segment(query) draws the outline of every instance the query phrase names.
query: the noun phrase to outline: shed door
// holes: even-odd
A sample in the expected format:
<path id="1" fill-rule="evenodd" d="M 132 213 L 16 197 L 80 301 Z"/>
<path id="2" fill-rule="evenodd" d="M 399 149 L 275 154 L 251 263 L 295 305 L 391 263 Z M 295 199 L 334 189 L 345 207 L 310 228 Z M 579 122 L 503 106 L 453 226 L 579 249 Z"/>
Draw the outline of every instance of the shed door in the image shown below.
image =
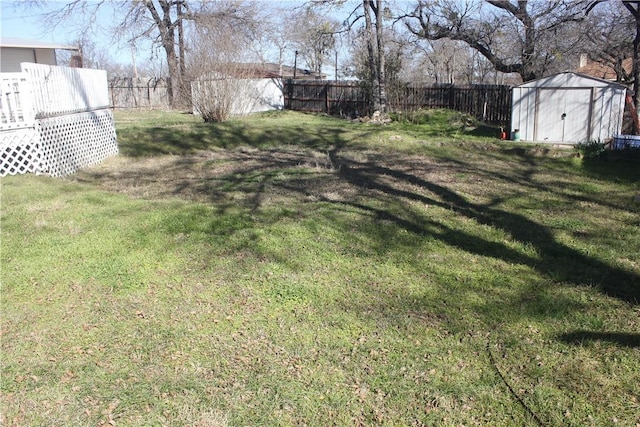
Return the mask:
<path id="1" fill-rule="evenodd" d="M 587 142 L 590 137 L 590 130 L 591 102 L 592 92 L 591 88 L 559 88 L 555 89 L 541 88 L 538 92 L 538 107 L 536 117 L 536 134 L 535 139 L 539 141 L 562 142 Z"/>

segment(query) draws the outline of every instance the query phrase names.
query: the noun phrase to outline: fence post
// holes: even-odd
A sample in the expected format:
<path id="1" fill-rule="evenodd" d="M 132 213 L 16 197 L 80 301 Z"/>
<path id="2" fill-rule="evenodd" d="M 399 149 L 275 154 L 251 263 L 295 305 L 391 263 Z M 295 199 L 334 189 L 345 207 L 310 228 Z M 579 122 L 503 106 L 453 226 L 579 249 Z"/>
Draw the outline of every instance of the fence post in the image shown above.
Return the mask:
<path id="1" fill-rule="evenodd" d="M 450 85 L 449 88 L 448 92 L 449 94 L 449 109 L 454 110 L 456 109 L 455 97 L 455 89 L 453 85 Z"/>
<path id="2" fill-rule="evenodd" d="M 329 95 L 329 82 L 325 83 L 325 106 L 326 114 L 330 114 Z"/>
<path id="3" fill-rule="evenodd" d="M 286 80 L 285 84 L 286 90 L 283 92 L 285 92 L 287 109 L 292 109 L 293 86 L 292 80 L 290 78 Z"/>

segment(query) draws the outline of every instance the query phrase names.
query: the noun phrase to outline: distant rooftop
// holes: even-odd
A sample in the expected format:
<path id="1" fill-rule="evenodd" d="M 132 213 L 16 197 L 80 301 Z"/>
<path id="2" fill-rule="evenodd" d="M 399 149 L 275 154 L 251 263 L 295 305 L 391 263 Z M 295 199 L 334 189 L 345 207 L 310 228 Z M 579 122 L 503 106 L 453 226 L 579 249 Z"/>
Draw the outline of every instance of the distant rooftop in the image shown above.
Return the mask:
<path id="1" fill-rule="evenodd" d="M 590 62 L 577 69 L 577 72 L 583 74 L 594 77 L 606 80 L 615 80 L 617 77 L 615 70 L 611 66 L 607 65 L 597 62 Z M 627 58 L 622 62 L 622 66 L 626 73 L 631 74 L 633 65 L 632 58 Z"/>
<path id="2" fill-rule="evenodd" d="M 0 46 L 3 47 L 19 48 L 40 49 L 49 49 L 72 50 L 78 50 L 80 46 L 74 45 L 67 45 L 45 42 L 35 40 L 19 38 L 9 37 L 0 37 Z"/>
<path id="3" fill-rule="evenodd" d="M 321 74 L 315 73 L 307 69 L 295 68 L 290 66 L 273 63 L 228 63 L 219 66 L 220 72 L 226 75 L 232 75 L 239 78 L 275 78 L 292 79 L 295 74 L 296 79 L 306 79 L 323 80 L 327 78 L 327 75 L 323 73 Z"/>

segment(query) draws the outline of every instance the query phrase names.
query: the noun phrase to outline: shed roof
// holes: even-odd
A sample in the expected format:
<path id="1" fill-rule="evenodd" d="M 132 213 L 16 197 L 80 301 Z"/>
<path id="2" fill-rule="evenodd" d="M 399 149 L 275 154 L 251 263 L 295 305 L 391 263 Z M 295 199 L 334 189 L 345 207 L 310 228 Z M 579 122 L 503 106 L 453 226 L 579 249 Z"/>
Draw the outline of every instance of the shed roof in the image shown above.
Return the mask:
<path id="1" fill-rule="evenodd" d="M 74 45 L 67 45 L 45 42 L 35 40 L 11 37 L 0 37 L 0 47 L 18 48 L 37 49 L 50 49 L 73 50 L 78 50 L 80 46 Z"/>
<path id="2" fill-rule="evenodd" d="M 621 84 L 602 79 L 597 78 L 574 72 L 564 72 L 530 81 L 516 87 L 526 87 L 533 88 L 537 87 L 546 88 L 553 88 L 584 87 L 618 87 L 626 90 L 626 86 Z"/>

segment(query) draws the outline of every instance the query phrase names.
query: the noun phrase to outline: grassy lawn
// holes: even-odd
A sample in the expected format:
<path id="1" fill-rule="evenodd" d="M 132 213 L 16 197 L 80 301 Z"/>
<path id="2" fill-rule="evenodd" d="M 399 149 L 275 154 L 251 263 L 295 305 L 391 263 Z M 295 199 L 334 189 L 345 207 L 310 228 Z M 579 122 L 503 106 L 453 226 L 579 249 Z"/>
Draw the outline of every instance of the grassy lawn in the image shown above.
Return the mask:
<path id="1" fill-rule="evenodd" d="M 380 126 L 290 112 L 273 113 L 220 124 L 206 124 L 187 114 L 159 112 L 116 112 L 120 155 L 63 180 L 29 175 L 1 179 L 1 366 L 0 425 L 244 426 L 409 425 L 513 425 L 634 426 L 640 423 L 640 214 L 640 163 L 620 160 L 586 162 L 571 151 L 495 140 L 495 130 L 472 127 L 459 115 L 435 110 L 419 120 Z"/>

